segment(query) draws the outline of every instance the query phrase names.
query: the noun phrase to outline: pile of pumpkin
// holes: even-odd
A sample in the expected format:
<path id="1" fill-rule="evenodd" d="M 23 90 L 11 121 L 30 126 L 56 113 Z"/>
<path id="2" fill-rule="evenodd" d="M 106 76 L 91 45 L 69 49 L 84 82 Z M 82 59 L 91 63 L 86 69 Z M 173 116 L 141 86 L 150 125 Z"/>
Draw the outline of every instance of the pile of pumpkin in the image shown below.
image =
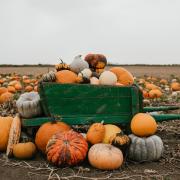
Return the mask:
<path id="1" fill-rule="evenodd" d="M 33 91 L 37 92 L 38 82 L 38 78 L 33 78 L 30 76 L 21 76 L 17 74 L 13 74 L 9 75 L 0 75 L 0 104 L 2 104 L 8 101 L 13 99 L 14 95 L 19 94 L 26 92 L 30 92 Z"/>
<path id="2" fill-rule="evenodd" d="M 131 73 L 125 69 L 121 67 L 113 67 L 108 70 L 104 70 L 107 64 L 107 60 L 105 56 L 101 54 L 89 54 L 83 59 L 81 55 L 76 56 L 73 60 L 69 65 L 65 63 L 61 60 L 60 64 L 55 65 L 56 70 L 43 75 L 41 81 L 47 82 L 68 83 L 79 83 L 83 84 L 84 83 L 88 84 L 101 85 L 113 85 L 124 86 L 131 85 L 134 83 L 134 79 Z"/>
<path id="3" fill-rule="evenodd" d="M 178 78 L 173 78 L 175 79 L 168 80 L 164 78 L 163 79 L 149 76 L 145 78 L 141 78 L 137 79 L 137 82 L 139 86 L 142 91 L 143 95 L 144 98 L 149 99 L 156 99 L 161 98 L 166 95 L 171 96 L 178 96 L 176 95 L 180 94 L 180 83 L 178 82 Z"/>
<path id="4" fill-rule="evenodd" d="M 145 161 L 156 161 L 162 156 L 163 150 L 163 143 L 160 137 L 154 135 L 157 129 L 156 121 L 149 114 L 139 113 L 133 117 L 131 124 L 131 130 L 133 134 L 128 135 L 124 134 L 121 128 L 112 124 L 95 123 L 91 125 L 86 133 L 79 133 L 74 130 L 68 125 L 63 122 L 48 122 L 41 125 L 36 134 L 35 139 L 35 144 L 29 140 L 23 141 L 19 143 L 21 131 L 21 119 L 17 114 L 14 118 L 10 117 L 0 117 L 0 151 L 6 151 L 7 156 L 10 157 L 14 156 L 19 159 L 28 159 L 33 158 L 37 151 L 37 149 L 45 155 L 50 163 L 59 167 L 66 166 L 72 166 L 77 165 L 87 159 L 93 167 L 104 170 L 112 170 L 121 167 L 126 158 L 131 160 L 140 162 Z"/>

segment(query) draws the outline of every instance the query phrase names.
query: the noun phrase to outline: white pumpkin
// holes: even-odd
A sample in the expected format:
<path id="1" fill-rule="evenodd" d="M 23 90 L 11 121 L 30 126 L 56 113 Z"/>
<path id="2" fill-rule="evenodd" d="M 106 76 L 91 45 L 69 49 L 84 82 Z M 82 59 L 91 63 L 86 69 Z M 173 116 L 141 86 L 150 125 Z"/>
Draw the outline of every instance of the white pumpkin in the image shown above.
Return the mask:
<path id="1" fill-rule="evenodd" d="M 164 148 L 163 143 L 161 139 L 161 138 L 156 135 L 153 135 L 146 138 L 146 137 L 141 138 L 141 137 L 136 136 L 133 134 L 129 135 L 129 136 L 131 139 L 131 144 L 129 150 L 129 159 L 136 161 L 142 162 L 143 161 L 154 161 L 158 160 L 162 156 Z"/>
<path id="2" fill-rule="evenodd" d="M 20 96 L 16 103 L 17 108 L 20 115 L 25 118 L 30 118 L 41 115 L 42 109 L 41 111 L 40 101 L 40 97 L 38 93 L 36 92 L 28 92 L 30 93 L 25 93 Z"/>
<path id="3" fill-rule="evenodd" d="M 92 71 L 88 68 L 85 69 L 78 74 L 78 77 L 83 77 L 89 79 L 90 79 L 90 78 L 92 75 Z"/>
<path id="4" fill-rule="evenodd" d="M 117 82 L 117 77 L 113 72 L 107 71 L 105 71 L 100 75 L 99 80 L 100 84 L 103 85 L 115 85 Z"/>
<path id="5" fill-rule="evenodd" d="M 89 68 L 89 64 L 84 60 L 82 58 L 81 59 L 82 55 L 77 55 L 79 56 L 75 56 L 75 57 L 71 64 L 70 65 L 70 70 L 78 74 L 80 72 L 87 68 Z"/>
<path id="6" fill-rule="evenodd" d="M 93 78 L 90 78 L 90 84 L 97 85 L 101 84 L 99 83 L 99 79 L 95 77 L 91 77 Z"/>

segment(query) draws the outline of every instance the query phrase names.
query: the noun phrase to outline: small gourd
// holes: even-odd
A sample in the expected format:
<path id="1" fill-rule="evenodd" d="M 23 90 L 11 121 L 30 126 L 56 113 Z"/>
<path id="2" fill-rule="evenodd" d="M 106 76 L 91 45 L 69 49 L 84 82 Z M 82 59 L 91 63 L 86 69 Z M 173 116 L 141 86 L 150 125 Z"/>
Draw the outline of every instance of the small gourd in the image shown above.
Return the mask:
<path id="1" fill-rule="evenodd" d="M 94 144 L 101 143 L 104 137 L 105 133 L 105 128 L 103 124 L 101 123 L 96 123 L 92 124 L 88 130 L 86 137 L 87 141 L 91 143 L 92 144 Z"/>
<path id="2" fill-rule="evenodd" d="M 10 131 L 9 134 L 8 143 L 7 147 L 6 154 L 8 157 L 11 157 L 13 153 L 13 146 L 18 143 L 19 143 L 20 136 L 21 132 L 21 122 L 20 118 L 18 114 L 16 114 L 16 115 L 13 119 L 11 125 Z"/>
<path id="3" fill-rule="evenodd" d="M 56 76 L 54 71 L 51 71 L 45 74 L 44 73 L 41 79 L 40 82 L 54 82 L 56 80 Z"/>
<path id="4" fill-rule="evenodd" d="M 125 135 L 122 130 L 120 133 L 117 133 L 111 136 L 109 142 L 110 144 L 115 146 L 121 149 L 124 154 L 128 148 L 130 144 L 131 140 L 128 136 L 129 135 Z"/>
<path id="5" fill-rule="evenodd" d="M 66 70 L 70 70 L 70 66 L 68 64 L 64 63 L 62 59 L 60 59 L 61 62 L 60 63 L 55 65 L 56 72 L 57 71 Z"/>

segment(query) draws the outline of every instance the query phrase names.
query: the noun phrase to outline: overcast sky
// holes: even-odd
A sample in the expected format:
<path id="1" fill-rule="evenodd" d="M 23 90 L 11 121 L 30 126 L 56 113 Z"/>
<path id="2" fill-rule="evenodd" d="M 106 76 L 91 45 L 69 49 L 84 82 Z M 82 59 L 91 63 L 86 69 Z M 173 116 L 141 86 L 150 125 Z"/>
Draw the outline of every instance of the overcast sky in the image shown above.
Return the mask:
<path id="1" fill-rule="evenodd" d="M 156 64 L 180 64 L 180 0 L 0 0 L 0 64 L 26 64 L 49 63 L 53 64 L 58 62 L 57 57 L 61 57 L 65 62 L 70 63 L 75 55 L 80 54 L 85 55 L 90 52 L 106 54 L 109 62 L 124 64 L 139 64 L 143 63 Z"/>

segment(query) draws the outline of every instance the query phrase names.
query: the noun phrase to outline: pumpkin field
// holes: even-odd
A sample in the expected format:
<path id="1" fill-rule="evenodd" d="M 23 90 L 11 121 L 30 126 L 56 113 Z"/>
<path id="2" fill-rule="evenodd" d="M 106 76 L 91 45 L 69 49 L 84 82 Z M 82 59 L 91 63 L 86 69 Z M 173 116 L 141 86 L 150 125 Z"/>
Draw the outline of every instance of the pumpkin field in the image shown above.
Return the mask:
<path id="1" fill-rule="evenodd" d="M 54 66 L 19 66 L 15 67 L 1 66 L 0 69 L 0 180 L 6 180 L 13 179 L 24 180 L 28 179 L 33 180 L 87 179 L 94 180 L 115 179 L 113 180 L 132 179 L 137 180 L 141 179 L 146 180 L 151 179 L 164 180 L 180 180 L 180 119 L 172 119 L 168 121 L 157 122 L 154 116 L 162 114 L 180 114 L 180 109 L 176 108 L 168 109 L 164 111 L 156 111 L 148 113 L 138 113 L 134 115 L 129 125 L 130 130 L 125 127 L 118 124 L 106 123 L 102 120 L 88 125 L 71 125 L 67 123 L 59 121 L 47 122 L 35 127 L 29 127 L 23 126 L 22 119 L 26 120 L 32 118 L 39 117 L 46 113 L 40 103 L 40 83 L 75 84 L 93 86 L 114 87 L 118 88 L 131 86 L 136 84 L 143 97 L 143 107 L 156 107 L 167 106 L 180 107 L 180 65 L 173 66 L 167 65 L 115 65 L 109 66 L 104 55 L 88 56 L 85 57 L 84 65 L 77 63 L 82 61 L 81 56 L 76 56 L 73 62 L 69 65 L 63 62 Z M 84 111 L 88 111 L 86 107 L 82 107 Z"/>

